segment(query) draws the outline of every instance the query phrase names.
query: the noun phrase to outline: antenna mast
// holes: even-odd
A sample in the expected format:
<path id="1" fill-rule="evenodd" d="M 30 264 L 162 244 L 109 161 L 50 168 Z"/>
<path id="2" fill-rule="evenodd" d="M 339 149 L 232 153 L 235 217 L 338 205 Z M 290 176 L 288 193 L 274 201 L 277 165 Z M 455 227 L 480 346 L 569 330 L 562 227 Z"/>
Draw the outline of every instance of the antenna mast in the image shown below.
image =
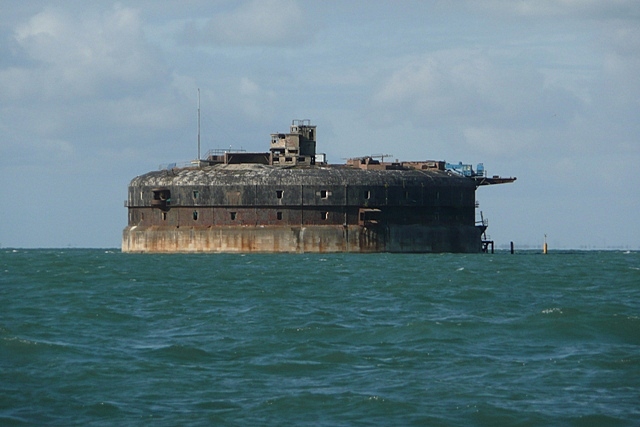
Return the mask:
<path id="1" fill-rule="evenodd" d="M 198 93 L 197 114 L 197 151 L 198 149 L 197 156 L 197 160 L 199 161 L 201 157 L 200 136 L 200 90 L 198 87 Z"/>

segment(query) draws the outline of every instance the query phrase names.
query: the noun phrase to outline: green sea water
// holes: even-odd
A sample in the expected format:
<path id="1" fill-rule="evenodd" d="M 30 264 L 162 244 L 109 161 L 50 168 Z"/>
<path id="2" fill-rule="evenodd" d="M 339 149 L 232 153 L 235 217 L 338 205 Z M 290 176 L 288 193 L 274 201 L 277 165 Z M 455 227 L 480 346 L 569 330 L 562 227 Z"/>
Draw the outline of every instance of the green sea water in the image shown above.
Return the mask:
<path id="1" fill-rule="evenodd" d="M 466 255 L 440 254 L 261 254 L 134 255 L 112 250 L 0 250 L 0 425 L 110 426 L 114 425 L 193 426 L 223 425 L 372 426 L 625 426 L 640 425 L 640 253 L 635 251 L 531 252 Z"/>

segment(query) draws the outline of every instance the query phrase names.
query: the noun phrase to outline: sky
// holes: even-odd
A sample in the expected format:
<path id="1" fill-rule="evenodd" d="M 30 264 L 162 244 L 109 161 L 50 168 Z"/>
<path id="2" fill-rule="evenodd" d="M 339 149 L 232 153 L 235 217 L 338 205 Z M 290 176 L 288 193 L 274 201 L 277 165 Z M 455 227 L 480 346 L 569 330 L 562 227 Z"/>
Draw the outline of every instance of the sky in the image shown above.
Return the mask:
<path id="1" fill-rule="evenodd" d="M 168 1 L 0 0 L 0 247 L 35 248 L 118 248 L 127 222 L 126 199 L 129 180 L 165 164 L 187 162 L 197 157 L 197 96 L 200 89 L 202 153 L 215 147 L 267 152 L 271 133 L 288 131 L 292 119 L 309 119 L 317 127 L 318 151 L 326 153 L 329 163 L 344 163 L 346 158 L 382 153 L 399 160 L 442 160 L 484 165 L 488 175 L 517 176 L 515 183 L 478 188 L 476 197 L 489 224 L 488 233 L 498 247 L 541 248 L 545 235 L 550 249 L 640 249 L 640 3 L 636 0 L 441 0 L 426 1 L 334 0 L 202 0 Z"/>

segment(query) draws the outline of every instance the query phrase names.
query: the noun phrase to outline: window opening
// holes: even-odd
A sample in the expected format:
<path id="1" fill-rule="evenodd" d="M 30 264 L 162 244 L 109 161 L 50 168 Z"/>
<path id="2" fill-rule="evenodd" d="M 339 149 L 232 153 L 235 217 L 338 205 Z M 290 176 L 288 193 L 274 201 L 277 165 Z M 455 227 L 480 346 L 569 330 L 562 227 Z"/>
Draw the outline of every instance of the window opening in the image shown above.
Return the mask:
<path id="1" fill-rule="evenodd" d="M 167 214 L 166 212 L 162 212 L 162 220 L 166 220 L 167 218 Z"/>
<path id="2" fill-rule="evenodd" d="M 230 212 L 230 219 L 232 220 L 236 220 L 237 214 L 236 212 Z"/>
<path id="3" fill-rule="evenodd" d="M 367 190 L 366 192 L 365 190 L 365 199 L 367 199 L 367 200 L 371 198 L 371 191 Z"/>
<path id="4" fill-rule="evenodd" d="M 325 212 L 327 211 L 323 212 L 322 213 L 322 218 L 323 220 L 327 220 L 329 215 L 329 212 Z"/>
<path id="5" fill-rule="evenodd" d="M 328 191 L 326 190 L 322 190 L 321 189 L 320 196 L 323 199 L 327 199 L 328 197 Z"/>
<path id="6" fill-rule="evenodd" d="M 196 199 L 199 197 L 199 192 L 198 190 L 194 190 L 193 193 L 193 198 Z"/>
<path id="7" fill-rule="evenodd" d="M 194 209 L 192 216 L 193 216 L 193 220 L 197 220 L 198 218 L 198 211 L 195 211 Z"/>
<path id="8" fill-rule="evenodd" d="M 277 220 L 282 220 L 283 214 L 282 216 L 282 212 L 277 212 Z"/>
<path id="9" fill-rule="evenodd" d="M 161 189 L 159 190 L 153 190 L 153 199 L 156 200 L 165 201 L 169 201 L 170 197 L 170 191 L 166 189 Z"/>
<path id="10" fill-rule="evenodd" d="M 283 190 L 276 190 L 276 195 L 278 199 L 282 199 L 283 197 Z"/>

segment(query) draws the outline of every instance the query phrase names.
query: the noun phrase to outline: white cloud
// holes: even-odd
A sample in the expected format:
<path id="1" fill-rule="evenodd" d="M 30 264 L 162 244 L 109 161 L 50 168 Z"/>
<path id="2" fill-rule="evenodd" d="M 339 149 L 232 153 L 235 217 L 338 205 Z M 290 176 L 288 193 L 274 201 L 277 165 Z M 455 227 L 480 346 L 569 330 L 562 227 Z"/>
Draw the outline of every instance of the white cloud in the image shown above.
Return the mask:
<path id="1" fill-rule="evenodd" d="M 191 21 L 187 26 L 182 36 L 183 41 L 193 44 L 209 44 L 239 46 L 293 45 L 306 41 L 310 33 L 311 21 L 306 19 L 296 0 L 253 0 L 241 4 L 235 9 L 229 12 L 221 12 L 208 19 L 204 25 Z"/>
<path id="2" fill-rule="evenodd" d="M 618 25 L 605 29 L 605 39 L 603 43 L 604 56 L 603 67 L 604 78 L 606 79 L 607 89 L 618 101 L 636 108 L 640 107 L 640 26 Z"/>
<path id="3" fill-rule="evenodd" d="M 544 74 L 522 63 L 515 71 L 512 65 L 501 64 L 497 59 L 479 51 L 457 50 L 439 52 L 415 58 L 406 64 L 402 65 L 389 76 L 373 97 L 374 117 L 384 117 L 387 122 L 406 120 L 419 127 L 492 127 L 525 129 L 553 125 L 558 122 L 570 120 L 577 106 L 577 100 L 569 91 L 546 80 Z"/>
<path id="4" fill-rule="evenodd" d="M 138 14 L 135 10 L 118 6 L 100 16 L 82 17 L 51 9 L 44 10 L 16 28 L 14 36 L 17 46 L 23 50 L 36 64 L 29 68 L 5 70 L 1 76 L 0 87 L 12 87 L 11 93 L 14 98 L 26 94 L 36 94 L 48 98 L 88 97 L 98 94 L 109 95 L 109 92 L 131 90 L 138 88 L 154 78 L 162 69 L 160 63 L 154 58 L 152 50 L 145 42 Z M 9 81 L 18 74 L 22 74 L 21 78 Z"/>
<path id="5" fill-rule="evenodd" d="M 257 83 L 247 78 L 241 78 L 239 84 L 238 92 L 240 96 L 238 100 L 232 103 L 238 105 L 243 116 L 247 117 L 252 120 L 264 120 L 265 117 L 271 115 L 273 110 L 264 107 L 274 102 L 275 94 L 271 91 L 262 89 Z"/>
<path id="6" fill-rule="evenodd" d="M 250 96 L 254 95 L 259 92 L 259 87 L 256 83 L 245 77 L 241 79 L 240 84 L 240 94 L 244 95 L 245 96 Z"/>
<path id="7" fill-rule="evenodd" d="M 0 119 L 0 128 L 23 129 L 0 142 L 2 146 L 23 145 L 22 141 L 64 140 L 74 145 L 76 150 L 92 146 L 99 140 L 118 145 L 135 135 L 136 129 L 162 131 L 180 125 L 183 117 L 175 111 L 182 99 L 181 89 L 173 89 L 174 78 L 156 50 L 145 39 L 142 21 L 137 10 L 116 6 L 105 11 L 85 9 L 71 11 L 60 8 L 47 8 L 21 22 L 15 23 L 13 34 L 15 55 L 25 58 L 17 65 L 0 70 L 0 107 L 5 113 Z M 58 151 L 65 152 L 61 145 Z"/>
<path id="8" fill-rule="evenodd" d="M 515 158 L 527 154 L 531 147 L 539 146 L 538 141 L 538 134 L 532 130 L 520 130 L 478 126 L 471 126 L 466 128 L 462 132 L 466 143 L 471 153 L 482 153 L 486 156 L 489 155 L 493 158 Z"/>
<path id="9" fill-rule="evenodd" d="M 520 16 L 541 17 L 557 16 L 561 17 L 565 16 L 573 18 L 580 17 L 585 17 L 597 19 L 617 19 L 640 18 L 640 3 L 635 0 L 489 0 L 480 2 L 472 1 L 467 2 L 475 9 L 483 9 L 502 14 L 512 14 Z"/>
<path id="10" fill-rule="evenodd" d="M 527 158 L 538 162 L 548 158 L 581 158 L 604 155 L 612 150 L 628 153 L 636 157 L 640 154 L 640 129 L 635 112 L 640 108 L 640 78 L 636 75 L 640 65 L 634 50 L 622 54 L 613 49 L 600 55 L 600 69 L 586 71 L 573 62 L 565 68 L 562 62 L 543 64 L 520 60 L 518 49 L 506 56 L 497 50 L 446 50 L 418 56 L 399 64 L 379 86 L 369 107 L 372 126 L 383 128 L 394 123 L 427 130 L 440 141 L 448 141 L 449 145 L 472 156 L 512 159 Z M 621 37 L 632 37 L 633 31 L 624 30 Z"/>

